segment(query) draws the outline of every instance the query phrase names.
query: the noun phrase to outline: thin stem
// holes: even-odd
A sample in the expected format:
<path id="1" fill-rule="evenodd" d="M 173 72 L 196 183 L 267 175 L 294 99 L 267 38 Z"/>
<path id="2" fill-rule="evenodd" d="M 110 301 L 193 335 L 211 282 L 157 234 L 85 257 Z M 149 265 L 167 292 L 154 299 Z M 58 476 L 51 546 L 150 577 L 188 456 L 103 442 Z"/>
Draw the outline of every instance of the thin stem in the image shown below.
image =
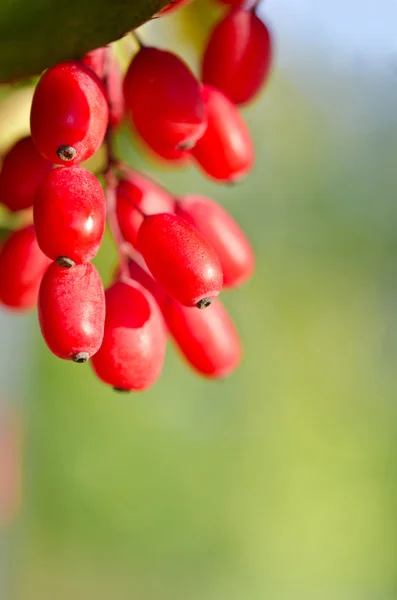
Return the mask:
<path id="1" fill-rule="evenodd" d="M 129 279 L 128 260 L 128 255 L 125 246 L 125 242 L 121 233 L 117 217 L 116 208 L 116 191 L 118 182 L 114 170 L 117 163 L 114 153 L 112 139 L 112 132 L 109 124 L 108 126 L 104 142 L 107 153 L 107 164 L 104 173 L 106 187 L 107 215 L 108 225 L 118 251 L 120 267 L 120 275 L 121 279 Z M 107 89 L 109 72 L 111 67 L 111 48 L 108 46 L 105 62 L 103 82 Z"/>
<path id="2" fill-rule="evenodd" d="M 145 48 L 145 45 L 142 40 L 141 36 L 137 34 L 136 30 L 132 30 L 130 33 L 133 38 L 134 38 L 136 42 L 139 47 L 139 49 L 144 48 Z"/>

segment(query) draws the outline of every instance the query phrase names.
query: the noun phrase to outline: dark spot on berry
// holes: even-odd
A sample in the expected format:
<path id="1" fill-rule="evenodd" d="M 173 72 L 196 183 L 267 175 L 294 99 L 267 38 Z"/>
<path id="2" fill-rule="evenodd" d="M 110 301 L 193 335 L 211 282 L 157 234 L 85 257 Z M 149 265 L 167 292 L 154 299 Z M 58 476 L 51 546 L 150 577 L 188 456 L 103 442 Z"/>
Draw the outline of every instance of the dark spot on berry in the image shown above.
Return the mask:
<path id="1" fill-rule="evenodd" d="M 60 159 L 66 162 L 73 160 L 76 156 L 77 151 L 73 147 L 65 145 L 66 146 L 60 146 L 57 151 L 57 154 Z"/>
<path id="2" fill-rule="evenodd" d="M 119 393 L 128 393 L 131 391 L 123 388 L 121 388 L 117 387 L 113 387 L 113 390 Z"/>
<path id="3" fill-rule="evenodd" d="M 89 359 L 89 354 L 86 352 L 80 352 L 80 353 L 73 355 L 72 358 L 73 362 L 80 364 L 87 362 Z"/>
<path id="4" fill-rule="evenodd" d="M 64 268 L 71 268 L 75 266 L 75 262 L 73 260 L 66 257 L 59 257 L 56 259 L 56 263 L 60 266 Z"/>
<path id="5" fill-rule="evenodd" d="M 213 299 L 211 298 L 203 298 L 196 304 L 197 308 L 202 309 L 209 307 L 212 303 Z"/>

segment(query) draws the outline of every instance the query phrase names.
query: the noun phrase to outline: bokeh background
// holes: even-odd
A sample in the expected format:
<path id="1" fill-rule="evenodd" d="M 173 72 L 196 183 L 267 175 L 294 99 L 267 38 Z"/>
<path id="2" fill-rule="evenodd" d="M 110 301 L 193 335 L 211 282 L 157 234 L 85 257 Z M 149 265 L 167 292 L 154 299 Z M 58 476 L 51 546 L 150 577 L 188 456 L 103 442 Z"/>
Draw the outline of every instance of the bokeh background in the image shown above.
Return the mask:
<path id="1" fill-rule="evenodd" d="M 19 516 L 3 530 L 0 545 L 0 598 L 7 600 L 109 600 L 394 600 L 397 596 L 397 197 L 397 5 L 395 0 L 264 0 L 260 12 L 274 33 L 275 69 L 264 94 L 243 112 L 254 136 L 257 156 L 255 171 L 237 187 L 220 187 L 205 180 L 196 170 L 160 171 L 140 155 L 125 127 L 120 133 L 117 146 L 120 156 L 134 166 L 155 174 L 176 194 L 199 192 L 213 196 L 228 208 L 250 236 L 258 257 L 255 277 L 246 287 L 223 297 L 245 341 L 243 365 L 230 380 L 216 383 L 198 379 L 169 347 L 164 374 L 154 389 L 140 395 L 117 396 L 96 381 L 88 366 L 77 367 L 52 357 L 40 337 L 35 314 L 21 317 L 0 313 L 0 389 L 3 405 L 18 411 L 24 432 L 23 499 Z M 208 0 L 198 0 L 177 16 L 155 21 L 142 28 L 142 39 L 180 51 L 196 71 L 206 37 L 223 10 Z M 108 281 L 116 256 L 109 240 L 95 261 Z M 0 107 L 0 121 L 14 136 L 13 122 Z"/>

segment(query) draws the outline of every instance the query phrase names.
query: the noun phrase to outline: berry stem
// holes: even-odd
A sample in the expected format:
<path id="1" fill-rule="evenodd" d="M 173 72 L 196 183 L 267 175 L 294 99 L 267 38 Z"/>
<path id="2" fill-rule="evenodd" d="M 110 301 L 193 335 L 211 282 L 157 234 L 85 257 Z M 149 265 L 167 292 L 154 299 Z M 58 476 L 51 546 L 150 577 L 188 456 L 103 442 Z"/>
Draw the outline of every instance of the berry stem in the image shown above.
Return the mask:
<path id="1" fill-rule="evenodd" d="M 121 279 L 129 279 L 128 260 L 128 255 L 126 251 L 126 245 L 119 227 L 116 211 L 116 190 L 118 181 L 114 171 L 117 163 L 114 153 L 112 139 L 112 132 L 109 124 L 105 136 L 104 144 L 107 152 L 107 164 L 104 172 L 104 176 L 106 188 L 107 212 L 107 219 L 110 230 L 119 255 L 120 275 Z M 103 82 L 106 89 L 108 85 L 108 77 L 111 66 L 111 49 L 108 45 L 106 55 Z M 109 94 L 107 94 L 108 98 L 109 109 L 110 109 Z"/>

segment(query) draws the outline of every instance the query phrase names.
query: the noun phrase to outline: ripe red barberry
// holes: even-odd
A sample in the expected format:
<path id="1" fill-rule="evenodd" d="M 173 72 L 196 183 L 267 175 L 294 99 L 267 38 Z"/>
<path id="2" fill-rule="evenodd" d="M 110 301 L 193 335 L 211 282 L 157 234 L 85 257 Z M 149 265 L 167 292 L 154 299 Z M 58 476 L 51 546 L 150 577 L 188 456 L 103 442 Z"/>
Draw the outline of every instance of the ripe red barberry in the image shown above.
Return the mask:
<path id="1" fill-rule="evenodd" d="M 163 312 L 168 328 L 176 343 L 190 365 L 202 375 L 214 378 L 223 378 L 229 375 L 236 369 L 240 362 L 242 353 L 241 343 L 233 323 L 225 308 L 219 300 L 215 299 L 211 306 L 206 311 L 199 311 L 193 308 L 187 308 L 168 298 L 163 305 Z"/>
<path id="2" fill-rule="evenodd" d="M 7 307 L 23 310 L 32 309 L 36 304 L 41 280 L 48 266 L 51 262 L 42 252 L 37 243 L 33 226 L 29 225 L 11 234 L 5 242 L 0 252 L 0 302 Z"/>
<path id="3" fill-rule="evenodd" d="M 250 134 L 247 127 L 235 106 L 231 102 L 223 93 L 211 86 L 205 84 L 202 93 L 208 112 L 208 125 L 205 133 L 192 150 L 191 154 L 207 175 L 218 181 L 227 182 L 235 182 L 245 176 L 252 167 L 254 162 L 254 150 Z"/>
<path id="4" fill-rule="evenodd" d="M 37 239 L 41 250 L 50 258 L 57 261 L 61 266 L 69 267 L 77 263 L 89 262 L 97 253 L 104 234 L 106 215 L 106 200 L 102 187 L 94 175 L 84 168 L 76 166 L 68 168 L 62 167 L 52 170 L 44 179 L 38 189 L 34 204 L 34 223 Z"/>
<path id="5" fill-rule="evenodd" d="M 188 195 L 180 199 L 176 205 L 176 213 L 186 219 L 202 233 L 214 249 L 219 259 L 223 273 L 223 287 L 235 287 L 243 283 L 251 276 L 254 266 L 254 255 L 249 241 L 240 227 L 233 218 L 220 204 L 209 198 L 197 195 Z"/>
<path id="6" fill-rule="evenodd" d="M 192 147 L 203 134 L 206 127 L 206 113 L 200 91 L 200 85 L 186 64 L 176 55 L 166 51 L 151 47 L 142 47 L 133 59 L 126 74 L 124 82 L 124 92 L 126 107 L 129 111 L 138 132 L 144 131 L 146 136 L 145 141 L 149 143 L 151 139 L 156 139 L 160 145 L 170 149 L 184 149 Z"/>
<path id="7" fill-rule="evenodd" d="M 134 123 L 134 128 L 139 140 L 143 142 L 144 150 L 154 158 L 163 162 L 167 163 L 167 166 L 180 167 L 188 164 L 191 160 L 191 156 L 188 151 L 179 149 L 174 147 L 171 147 L 158 138 L 156 132 L 149 126 L 145 125 L 145 123 L 139 123 L 139 125 Z"/>
<path id="8" fill-rule="evenodd" d="M 48 268 L 41 282 L 38 305 L 40 326 L 43 337 L 51 352 L 62 359 L 69 360 L 79 363 L 85 362 L 98 351 L 103 338 L 105 317 L 105 297 L 102 283 L 99 273 L 92 264 L 77 265 L 71 269 L 65 269 L 53 262 Z"/>
<path id="9" fill-rule="evenodd" d="M 104 77 L 105 71 L 105 66 L 107 58 L 108 48 L 106 47 L 100 47 L 89 52 L 82 58 L 82 62 L 91 68 L 101 80 Z"/>
<path id="10" fill-rule="evenodd" d="M 169 4 L 158 13 L 158 16 L 163 16 L 181 8 L 189 3 L 192 0 L 174 0 L 170 2 L 169 3 Z"/>
<path id="11" fill-rule="evenodd" d="M 95 372 L 100 379 L 120 391 L 142 391 L 153 385 L 161 373 L 164 361 L 166 345 L 166 331 L 160 310 L 152 296 L 138 283 L 117 281 L 106 292 L 106 317 L 104 338 L 100 349 L 92 360 L 92 366 Z"/>
<path id="12" fill-rule="evenodd" d="M 44 158 L 37 150 L 30 136 L 18 141 L 8 152 L 4 158 L 0 175 L 0 202 L 12 211 L 17 211 L 26 209 L 32 207 L 35 194 L 38 187 L 44 177 L 52 168 L 52 164 Z"/>
<path id="13" fill-rule="evenodd" d="M 37 149 L 50 161 L 57 164 L 70 165 L 84 161 L 94 154 L 101 144 L 104 138 L 108 122 L 108 106 L 103 85 L 101 81 L 91 68 L 79 61 L 69 61 L 57 65 L 47 70 L 38 83 L 34 94 L 31 111 L 31 133 Z"/>
<path id="14" fill-rule="evenodd" d="M 263 85 L 269 74 L 271 65 L 271 39 L 269 31 L 265 25 L 254 12 L 242 9 L 237 9 L 232 11 L 218 23 L 211 35 L 203 58 L 202 71 L 202 79 L 204 83 L 212 85 L 221 90 L 234 104 L 241 105 L 253 99 Z"/>
<path id="15" fill-rule="evenodd" d="M 196 306 L 203 308 L 209 305 L 214 297 L 218 295 L 222 288 L 223 280 L 221 267 L 217 256 L 214 250 L 199 231 L 184 219 L 176 215 L 163 213 L 146 217 L 138 232 L 137 245 L 152 275 L 173 299 L 187 306 Z"/>
<path id="16" fill-rule="evenodd" d="M 118 185 L 117 190 L 117 204 L 116 208 L 118 221 L 121 233 L 126 241 L 134 246 L 136 245 L 136 236 L 144 218 L 142 212 L 147 215 L 159 213 L 174 212 L 175 204 L 174 198 L 163 188 L 159 187 L 152 181 L 148 179 L 138 172 L 131 171 L 129 177 L 121 180 Z"/>

